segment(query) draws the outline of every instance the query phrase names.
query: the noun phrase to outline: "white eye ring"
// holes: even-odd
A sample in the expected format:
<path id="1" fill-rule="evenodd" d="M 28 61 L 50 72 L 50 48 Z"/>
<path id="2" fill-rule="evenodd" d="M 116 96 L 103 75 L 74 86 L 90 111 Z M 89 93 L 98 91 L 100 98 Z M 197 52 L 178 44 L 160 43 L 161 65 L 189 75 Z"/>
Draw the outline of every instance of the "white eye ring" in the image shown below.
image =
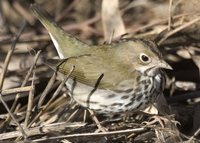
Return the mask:
<path id="1" fill-rule="evenodd" d="M 141 55 L 140 53 L 140 60 L 144 63 L 150 63 L 151 61 L 149 57 L 150 56 L 145 55 L 147 54 L 142 53 Z"/>

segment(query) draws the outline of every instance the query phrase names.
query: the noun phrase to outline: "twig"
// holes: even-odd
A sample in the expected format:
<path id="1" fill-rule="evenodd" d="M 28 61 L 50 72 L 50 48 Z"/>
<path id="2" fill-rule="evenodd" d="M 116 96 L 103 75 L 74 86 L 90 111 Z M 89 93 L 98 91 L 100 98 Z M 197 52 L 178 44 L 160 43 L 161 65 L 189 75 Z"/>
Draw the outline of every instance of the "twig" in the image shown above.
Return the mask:
<path id="1" fill-rule="evenodd" d="M 127 33 L 129 34 L 133 34 L 140 31 L 145 29 L 150 28 L 159 24 L 163 24 L 167 22 L 168 20 L 168 18 L 167 18 L 160 20 L 156 22 L 148 24 L 144 26 L 142 26 L 133 30 Z M 172 19 L 177 19 L 184 16 L 187 16 L 195 14 L 199 14 L 200 12 L 200 11 L 195 11 L 197 12 L 190 13 L 186 13 L 178 15 L 172 17 Z M 114 38 L 114 40 L 117 40 L 121 38 L 121 36 Z"/>
<path id="2" fill-rule="evenodd" d="M 49 92 L 52 92 L 53 91 L 59 86 L 60 82 L 58 81 L 57 82 L 56 81 L 52 87 L 52 89 L 51 87 Z M 36 104 L 37 104 L 37 103 L 39 99 L 41 94 L 40 94 L 34 98 L 33 103 Z M 17 111 L 19 112 L 17 113 L 22 112 L 27 109 L 27 105 L 25 105 Z"/>
<path id="3" fill-rule="evenodd" d="M 13 1 L 13 6 L 24 18 L 28 21 L 30 25 L 34 25 L 35 21 L 35 20 L 31 14 L 20 5 L 18 1 Z"/>
<path id="4" fill-rule="evenodd" d="M 194 138 L 194 137 L 198 135 L 200 131 L 200 127 L 194 134 L 187 142 L 188 143 L 190 143 Z"/>
<path id="5" fill-rule="evenodd" d="M 171 31 L 165 35 L 166 36 L 162 38 L 157 44 L 160 45 L 169 37 L 181 30 L 191 25 L 200 20 L 200 17 L 199 17 L 195 19 L 177 28 Z"/>
<path id="6" fill-rule="evenodd" d="M 73 66 L 69 73 L 66 75 L 64 79 L 59 86 L 53 95 L 51 99 L 50 99 L 46 105 L 37 115 L 30 123 L 27 127 L 28 128 L 36 121 L 39 116 L 40 118 L 40 116 L 47 108 L 55 98 L 61 90 L 64 85 L 70 76 L 73 71 L 74 71 L 75 67 L 76 66 Z"/>
<path id="7" fill-rule="evenodd" d="M 10 94 L 19 93 L 26 92 L 32 90 L 32 86 L 25 86 L 27 87 L 22 87 L 18 88 L 8 89 L 2 90 L 1 95 L 2 93 L 2 97 L 3 96 Z"/>
<path id="8" fill-rule="evenodd" d="M 76 109 L 68 118 L 66 121 L 67 122 L 74 122 L 80 115 L 84 110 L 84 108 L 79 108 L 81 109 Z M 68 107 L 70 105 L 69 103 Z M 72 100 L 71 99 L 71 101 L 72 101 Z"/>
<path id="9" fill-rule="evenodd" d="M 5 17 L 2 8 L 3 10 L 3 2 L 4 1 L 0 0 L 0 33 L 1 35 L 5 35 L 8 34 L 9 30 L 8 28 L 8 24 L 6 24 L 6 18 Z"/>
<path id="10" fill-rule="evenodd" d="M 192 46 L 189 46 L 188 49 L 191 49 L 195 51 L 200 52 L 200 49 L 196 47 Z"/>
<path id="11" fill-rule="evenodd" d="M 188 99 L 192 99 L 200 97 L 200 92 L 193 92 L 184 94 L 181 95 L 173 96 L 169 98 L 167 98 L 167 103 L 170 104 L 178 102 L 184 101 Z"/>
<path id="12" fill-rule="evenodd" d="M 174 82 L 175 88 L 175 89 L 179 89 L 180 90 L 181 89 L 185 91 L 194 91 L 199 90 L 199 84 L 195 83 L 195 82 L 181 81 L 176 81 Z"/>
<path id="13" fill-rule="evenodd" d="M 39 102 L 38 100 L 38 105 L 37 106 L 39 110 L 42 105 L 44 101 L 46 96 L 50 90 L 49 90 L 53 85 L 55 81 L 57 73 L 56 75 L 56 72 L 54 72 L 53 76 L 52 76 L 47 85 L 45 89 L 40 97 Z"/>
<path id="14" fill-rule="evenodd" d="M 65 94 L 61 94 L 63 95 L 54 100 L 54 102 L 50 104 L 46 110 L 48 109 L 49 110 L 54 108 L 58 106 L 62 101 L 66 99 L 67 95 L 64 93 Z M 66 105 L 65 107 L 67 108 Z"/>
<path id="15" fill-rule="evenodd" d="M 111 44 L 113 39 L 115 30 L 113 30 L 110 37 L 108 45 L 109 44 Z"/>
<path id="16" fill-rule="evenodd" d="M 99 136 L 105 136 L 118 134 L 129 133 L 136 132 L 134 133 L 145 131 L 145 128 L 141 127 L 143 128 L 130 129 L 117 131 L 104 132 L 98 133 L 87 133 L 77 134 L 67 135 L 54 137 L 50 137 L 46 138 L 33 140 L 34 141 L 42 141 L 53 140 L 57 139 L 72 138 L 83 137 L 88 136 L 92 137 Z"/>
<path id="17" fill-rule="evenodd" d="M 50 37 L 48 36 L 36 36 L 36 32 L 34 31 L 30 31 L 32 32 L 24 33 L 20 36 L 20 42 L 38 41 L 49 41 L 50 39 Z M 99 21 L 102 18 L 99 16 L 97 16 L 92 18 L 88 20 L 87 19 L 88 23 L 84 23 L 87 21 L 81 23 L 68 25 L 64 26 L 62 26 L 64 30 L 69 32 L 70 31 L 78 29 L 78 30 L 82 30 L 83 28 L 83 26 L 90 25 L 94 23 L 95 22 Z M 154 23 L 150 23 L 150 24 L 140 27 L 131 31 L 130 29 L 129 35 L 145 29 L 150 28 L 154 26 L 160 24 L 165 23 L 169 20 L 168 19 L 168 18 L 161 20 L 160 20 Z M 0 36 L 0 43 L 7 43 L 12 41 L 10 35 L 6 35 L 4 36 Z M 180 15 L 173 16 L 172 19 L 177 19 L 181 17 L 186 16 L 197 14 L 199 14 L 200 12 L 198 11 L 196 11 L 196 12 L 180 14 Z M 89 26 L 89 27 L 87 26 L 88 30 L 96 34 L 102 35 L 103 37 L 103 33 L 97 31 L 93 29 Z M 45 28 L 39 28 L 39 31 L 43 34 L 48 34 L 48 33 Z M 116 40 L 120 38 L 121 36 L 117 37 L 112 40 Z"/>
<path id="18" fill-rule="evenodd" d="M 72 1 L 68 7 L 59 15 L 55 18 L 55 21 L 58 22 L 61 20 L 62 20 L 62 18 L 68 14 L 68 12 L 72 10 L 72 8 L 81 0 L 75 0 L 73 1 Z"/>
<path id="19" fill-rule="evenodd" d="M 18 104 L 15 109 L 13 113 L 16 114 L 17 114 L 18 111 L 21 106 L 21 104 Z"/>
<path id="20" fill-rule="evenodd" d="M 98 131 L 107 132 L 105 128 L 103 128 L 99 121 L 92 110 L 88 109 L 89 113 L 90 113 L 92 118 L 96 124 L 98 128 L 99 129 L 95 131 L 95 133 L 100 132 Z"/>
<path id="21" fill-rule="evenodd" d="M 93 33 L 97 35 L 103 36 L 104 35 L 103 32 L 96 29 L 91 26 L 88 25 L 86 28 L 88 31 Z"/>
<path id="22" fill-rule="evenodd" d="M 168 24 L 168 33 L 171 29 L 171 21 L 172 17 L 171 16 L 172 6 L 173 0 L 170 0 L 169 7 L 169 11 Z"/>
<path id="23" fill-rule="evenodd" d="M 0 78 L 0 90 L 2 89 L 5 76 L 5 75 L 7 71 L 8 66 L 13 52 L 14 52 L 15 47 L 18 40 L 21 34 L 25 28 L 27 24 L 27 22 L 24 22 L 22 26 L 20 28 L 16 34 L 14 38 L 14 40 L 11 47 L 10 48 L 7 54 L 4 64 L 4 66 L 1 73 Z"/>
<path id="24" fill-rule="evenodd" d="M 21 86 L 22 87 L 24 87 L 26 84 L 29 78 L 36 63 L 35 63 L 30 67 L 29 71 L 26 76 Z M 12 113 L 15 109 L 18 101 L 18 98 L 19 100 L 21 94 L 19 92 L 16 96 L 14 101 L 12 105 L 10 110 L 11 110 Z M 3 130 L 3 127 L 4 129 L 7 125 L 8 123 L 9 125 L 10 119 L 10 115 L 9 113 L 5 121 L 0 125 L 0 129 Z M 40 50 L 36 56 L 34 61 L 37 62 L 38 57 L 39 59 L 39 53 L 41 52 Z"/>
<path id="25" fill-rule="evenodd" d="M 35 74 L 36 64 L 38 59 L 41 52 L 41 51 L 42 50 L 38 51 L 36 55 L 33 63 L 34 67 L 33 73 L 33 77 L 31 85 L 33 89 L 33 90 L 30 91 L 29 94 L 28 104 L 26 116 L 24 124 L 24 127 L 22 128 L 26 129 L 28 122 L 28 120 L 30 116 L 32 108 L 34 95 L 34 84 Z"/>
<path id="26" fill-rule="evenodd" d="M 36 54 L 33 65 L 31 66 L 21 86 L 22 87 L 24 87 L 26 84 L 34 68 L 39 57 L 39 55 L 41 51 L 40 51 Z M 17 103 L 19 98 L 20 98 L 20 94 L 19 92 L 16 96 L 11 108 L 11 111 L 14 109 Z"/>
<path id="27" fill-rule="evenodd" d="M 53 132 L 57 131 L 60 132 L 64 129 L 67 128 L 71 128 L 84 126 L 87 124 L 85 123 L 78 123 L 80 122 L 74 123 L 69 123 L 63 122 L 65 123 L 61 122 L 63 123 L 58 123 L 46 125 L 32 128 L 28 129 L 25 129 L 26 134 L 29 136 L 37 135 L 41 134 L 50 133 L 48 132 Z M 22 133 L 18 131 L 15 131 L 11 132 L 0 134 L 0 140 L 10 139 L 16 137 L 21 136 L 22 134 Z"/>
<path id="28" fill-rule="evenodd" d="M 84 26 L 90 25 L 100 20 L 101 20 L 101 16 L 100 15 L 96 15 L 98 16 L 92 17 L 92 18 L 80 23 L 76 24 L 74 24 L 62 26 L 63 29 L 66 30 L 78 29 L 82 30 Z"/>
<path id="29" fill-rule="evenodd" d="M 25 140 L 27 139 L 27 136 L 25 132 L 21 126 L 17 121 L 14 116 L 11 112 L 9 108 L 5 102 L 4 101 L 2 97 L 2 95 L 0 92 L 0 99 L 7 111 L 12 118 L 19 128 Z"/>
<path id="30" fill-rule="evenodd" d="M 24 22 L 16 34 L 14 38 L 14 40 L 11 47 L 10 48 L 7 54 L 4 64 L 4 66 L 1 73 L 0 78 L 0 91 L 3 87 L 3 84 L 6 72 L 7 72 L 7 70 L 12 54 L 13 53 L 17 42 L 21 34 L 25 28 L 27 24 L 27 22 Z M 8 116 L 6 120 L 2 123 L 0 125 L 0 132 L 1 132 L 5 129 L 8 124 L 8 123 L 10 120 L 10 115 L 12 114 L 8 114 Z M 13 112 L 13 110 L 11 107 L 11 112 Z"/>
<path id="31" fill-rule="evenodd" d="M 168 18 L 167 18 L 160 20 L 156 22 L 152 23 L 149 24 L 138 28 L 133 30 L 134 31 L 128 32 L 131 33 L 135 33 L 144 29 L 153 27 L 154 26 L 160 24 L 166 23 L 168 20 Z M 195 14 L 199 14 L 200 12 L 199 10 L 198 12 L 188 13 L 186 13 L 178 15 L 172 17 L 173 20 L 176 19 L 186 16 L 192 15 Z"/>

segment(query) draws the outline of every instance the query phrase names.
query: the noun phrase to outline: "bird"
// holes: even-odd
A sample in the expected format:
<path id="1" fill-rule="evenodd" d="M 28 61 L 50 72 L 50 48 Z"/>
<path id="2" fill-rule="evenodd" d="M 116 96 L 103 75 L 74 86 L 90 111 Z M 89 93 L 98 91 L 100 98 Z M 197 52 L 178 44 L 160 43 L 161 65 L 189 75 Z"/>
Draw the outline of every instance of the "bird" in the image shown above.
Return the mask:
<path id="1" fill-rule="evenodd" d="M 108 44 L 98 45 L 89 45 L 81 41 L 74 36 L 64 31 L 46 11 L 40 6 L 32 3 L 31 8 L 35 15 L 47 30 L 54 44 L 60 58 L 61 59 L 49 59 L 44 63 L 54 70 L 59 72 L 63 76 L 67 75 L 73 66 L 74 69 L 66 83 L 67 91 L 70 96 L 79 104 L 83 107 L 98 113 L 111 114 L 131 112 L 143 110 L 154 103 L 158 97 L 158 96 L 162 94 L 165 86 L 165 74 L 164 69 L 172 70 L 172 67 L 164 60 L 162 55 L 158 48 L 157 44 L 151 40 L 143 38 L 123 38 L 119 40 Z"/>

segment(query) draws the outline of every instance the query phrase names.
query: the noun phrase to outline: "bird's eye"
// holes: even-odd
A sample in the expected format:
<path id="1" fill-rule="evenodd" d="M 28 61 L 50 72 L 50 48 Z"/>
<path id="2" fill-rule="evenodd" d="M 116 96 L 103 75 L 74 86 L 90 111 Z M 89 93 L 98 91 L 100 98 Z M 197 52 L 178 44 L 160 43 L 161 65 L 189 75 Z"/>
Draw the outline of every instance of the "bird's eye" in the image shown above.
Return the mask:
<path id="1" fill-rule="evenodd" d="M 140 54 L 140 60 L 144 63 L 149 63 L 150 62 L 150 58 L 145 54 L 144 53 Z"/>

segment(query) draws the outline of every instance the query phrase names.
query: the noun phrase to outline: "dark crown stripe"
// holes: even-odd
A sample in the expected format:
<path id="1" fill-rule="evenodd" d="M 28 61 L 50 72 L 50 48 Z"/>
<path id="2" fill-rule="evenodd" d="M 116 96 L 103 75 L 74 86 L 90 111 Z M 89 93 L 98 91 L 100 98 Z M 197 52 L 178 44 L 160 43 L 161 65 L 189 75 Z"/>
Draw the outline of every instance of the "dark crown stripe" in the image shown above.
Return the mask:
<path id="1" fill-rule="evenodd" d="M 159 50 L 158 51 L 158 47 L 156 43 L 152 41 L 145 39 L 140 39 L 143 43 L 149 47 L 151 51 L 161 58 L 162 56 Z"/>
<path id="2" fill-rule="evenodd" d="M 119 39 L 121 40 L 116 43 L 127 41 L 141 41 L 150 48 L 151 51 L 155 53 L 158 57 L 162 58 L 162 55 L 158 49 L 158 45 L 154 42 L 150 40 L 141 38 L 121 38 L 123 39 Z"/>

